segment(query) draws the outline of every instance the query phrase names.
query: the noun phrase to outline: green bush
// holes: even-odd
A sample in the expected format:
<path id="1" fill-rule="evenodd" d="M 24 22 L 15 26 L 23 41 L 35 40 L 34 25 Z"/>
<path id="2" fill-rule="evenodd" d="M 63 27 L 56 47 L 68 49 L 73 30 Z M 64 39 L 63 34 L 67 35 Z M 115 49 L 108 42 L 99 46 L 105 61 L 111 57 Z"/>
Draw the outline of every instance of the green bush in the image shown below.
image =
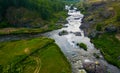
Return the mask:
<path id="1" fill-rule="evenodd" d="M 1 64 L 0 66 L 0 72 L 4 71 L 3 70 L 3 68 Z"/>
<path id="2" fill-rule="evenodd" d="M 99 23 L 96 27 L 97 32 L 98 31 L 101 31 L 102 29 L 101 23 L 100 25 Z"/>
<path id="3" fill-rule="evenodd" d="M 120 16 L 119 14 L 116 18 L 116 21 L 120 21 Z"/>
<path id="4" fill-rule="evenodd" d="M 0 13 L 4 14 L 4 13 L 6 10 L 7 9 L 12 6 L 15 7 L 20 8 L 21 7 L 25 8 L 29 10 L 38 12 L 41 17 L 41 18 L 45 19 L 45 20 L 50 18 L 51 16 L 52 18 L 53 13 L 61 11 L 64 9 L 64 3 L 62 1 L 58 0 L 33 0 L 35 1 L 31 0 L 1 0 L 0 3 L 0 8 L 1 12 Z"/>
<path id="5" fill-rule="evenodd" d="M 88 48 L 87 48 L 86 44 L 82 43 L 81 43 L 76 44 L 81 48 L 83 48 L 86 52 Z"/>
<path id="6" fill-rule="evenodd" d="M 107 61 L 112 64 L 120 68 L 120 62 L 118 58 L 120 55 L 119 50 L 120 52 L 120 44 L 119 46 L 120 42 L 117 38 L 116 38 L 114 34 L 106 34 L 108 33 L 104 34 L 97 38 L 92 39 L 93 42 L 96 47 L 96 48 L 100 48 L 101 51 Z"/>
<path id="7" fill-rule="evenodd" d="M 4 21 L 0 23 L 0 28 L 7 27 L 9 26 L 7 22 Z"/>

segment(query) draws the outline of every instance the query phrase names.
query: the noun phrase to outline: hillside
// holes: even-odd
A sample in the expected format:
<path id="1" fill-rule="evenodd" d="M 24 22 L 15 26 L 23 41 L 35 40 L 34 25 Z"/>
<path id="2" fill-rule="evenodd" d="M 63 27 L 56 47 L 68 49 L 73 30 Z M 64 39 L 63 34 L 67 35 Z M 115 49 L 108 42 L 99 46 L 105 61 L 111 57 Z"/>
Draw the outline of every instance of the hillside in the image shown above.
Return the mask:
<path id="1" fill-rule="evenodd" d="M 0 64 L 0 73 L 71 73 L 71 66 L 67 59 L 62 52 L 58 46 L 56 45 L 54 40 L 49 38 L 43 37 L 42 33 L 44 33 L 48 31 L 54 30 L 62 27 L 62 24 L 66 22 L 65 19 L 67 15 L 66 11 L 64 10 L 65 4 L 63 1 L 59 0 L 0 0 L 0 40 L 4 40 L 3 41 L 0 42 L 0 59 L 1 57 Z M 7 40 L 4 39 L 9 39 Z"/>
<path id="2" fill-rule="evenodd" d="M 43 31 L 42 32 L 44 32 L 43 28 L 44 29 L 47 31 L 54 29 L 56 29 L 60 27 L 60 25 L 56 26 L 57 22 L 59 23 L 57 24 L 62 24 L 64 21 L 64 19 L 66 16 L 64 9 L 65 4 L 63 4 L 65 3 L 59 0 L 33 0 L 35 1 L 31 0 L 0 0 L 0 28 L 9 28 L 7 27 L 14 29 L 14 31 L 17 31 L 13 28 L 23 28 L 26 30 L 24 31 L 28 31 L 30 30 L 24 28 L 28 28 L 42 28 Z M 3 33 L 2 30 L 0 30 L 0 32 L 0 33 L 4 34 L 5 30 Z M 11 31 L 11 29 L 7 29 L 7 31 L 9 31 Z M 10 35 L 12 33 L 14 32 L 9 32 Z M 37 29 L 39 30 L 41 31 L 41 29 Z M 35 32 L 36 34 L 36 31 L 32 31 Z M 9 34 L 6 33 L 5 33 L 5 34 Z"/>
<path id="3" fill-rule="evenodd" d="M 100 49 L 106 60 L 110 63 L 114 65 L 115 65 L 120 68 L 120 52 L 119 54 L 120 48 L 120 19 L 120 1 L 114 0 L 115 1 L 109 0 L 104 0 L 106 1 L 101 0 L 97 0 L 87 1 L 87 0 L 80 3 L 76 5 L 78 6 L 81 11 L 82 9 L 82 11 L 85 16 L 83 20 L 83 23 L 81 27 L 79 28 L 82 28 L 85 32 L 86 36 L 90 36 L 88 37 L 92 38 L 92 42 L 95 44 L 96 48 Z"/>

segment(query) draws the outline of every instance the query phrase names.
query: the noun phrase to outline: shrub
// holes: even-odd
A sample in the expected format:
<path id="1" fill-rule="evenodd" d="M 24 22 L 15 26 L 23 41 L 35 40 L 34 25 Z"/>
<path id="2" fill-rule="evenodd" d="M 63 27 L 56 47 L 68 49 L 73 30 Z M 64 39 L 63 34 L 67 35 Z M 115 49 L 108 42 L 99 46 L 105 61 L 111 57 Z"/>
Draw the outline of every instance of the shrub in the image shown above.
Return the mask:
<path id="1" fill-rule="evenodd" d="M 120 16 L 119 14 L 116 18 L 116 21 L 120 21 Z"/>
<path id="2" fill-rule="evenodd" d="M 4 21 L 0 23 L 0 28 L 8 27 L 9 26 L 7 22 Z"/>
<path id="3" fill-rule="evenodd" d="M 98 24 L 96 27 L 97 32 L 98 31 L 101 31 L 102 29 L 101 24 Z"/>
<path id="4" fill-rule="evenodd" d="M 4 71 L 3 70 L 3 68 L 1 64 L 0 66 L 0 72 Z"/>
<path id="5" fill-rule="evenodd" d="M 87 48 L 86 44 L 82 43 L 81 43 L 76 44 L 81 48 L 83 48 L 86 52 L 88 48 Z"/>

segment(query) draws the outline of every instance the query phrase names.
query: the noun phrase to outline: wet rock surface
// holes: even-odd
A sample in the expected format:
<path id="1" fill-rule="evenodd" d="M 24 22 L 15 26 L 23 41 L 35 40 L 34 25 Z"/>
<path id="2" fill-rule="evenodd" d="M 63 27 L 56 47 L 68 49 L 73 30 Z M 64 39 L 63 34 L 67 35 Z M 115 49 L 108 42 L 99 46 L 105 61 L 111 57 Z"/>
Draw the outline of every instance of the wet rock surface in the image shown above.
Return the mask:
<path id="1" fill-rule="evenodd" d="M 65 30 L 62 31 L 57 34 L 61 35 L 59 36 L 66 35 L 69 33 Z"/>
<path id="2" fill-rule="evenodd" d="M 78 32 L 73 33 L 77 36 L 81 36 L 81 34 L 82 33 Z"/>
<path id="3" fill-rule="evenodd" d="M 117 28 L 113 25 L 112 24 L 108 26 L 105 28 L 106 33 L 107 32 L 117 32 Z"/>
<path id="4" fill-rule="evenodd" d="M 106 19 L 112 16 L 113 14 L 114 16 L 114 12 L 112 11 L 111 11 L 105 10 L 107 11 L 99 12 L 99 16 Z"/>
<path id="5" fill-rule="evenodd" d="M 94 38 L 99 35 L 98 34 L 98 33 L 95 29 L 94 31 L 92 31 L 89 35 L 90 38 Z"/>
<path id="6" fill-rule="evenodd" d="M 95 62 L 86 62 L 88 63 L 83 63 L 83 65 L 85 69 L 88 73 L 107 73 L 106 68 L 106 67 L 98 62 L 94 63 Z"/>

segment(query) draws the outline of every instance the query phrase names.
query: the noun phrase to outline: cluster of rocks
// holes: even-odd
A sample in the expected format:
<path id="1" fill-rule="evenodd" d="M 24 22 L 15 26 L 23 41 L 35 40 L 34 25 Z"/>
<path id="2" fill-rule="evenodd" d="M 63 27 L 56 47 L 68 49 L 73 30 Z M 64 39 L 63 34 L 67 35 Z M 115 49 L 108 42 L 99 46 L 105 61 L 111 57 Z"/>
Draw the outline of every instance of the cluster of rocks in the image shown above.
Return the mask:
<path id="1" fill-rule="evenodd" d="M 87 73 L 83 67 L 82 61 L 81 60 L 79 56 L 75 53 L 73 53 L 72 56 L 71 60 L 70 60 L 73 67 L 74 65 L 73 69 L 73 73 Z"/>
<path id="2" fill-rule="evenodd" d="M 58 33 L 60 35 L 58 36 L 66 35 L 69 33 L 65 30 L 64 30 Z"/>
<path id="3" fill-rule="evenodd" d="M 69 33 L 68 31 L 64 30 L 58 33 L 59 35 L 60 36 L 69 34 Z M 71 33 L 75 34 L 75 36 L 81 36 L 81 32 L 70 32 Z"/>
<path id="4" fill-rule="evenodd" d="M 88 36 L 90 37 L 88 38 L 94 38 L 100 36 L 98 35 L 105 33 L 101 31 L 99 31 L 94 30 L 90 32 Z"/>
<path id="5" fill-rule="evenodd" d="M 118 28 L 115 26 L 111 24 L 110 24 L 104 28 L 104 31 L 101 31 L 93 30 L 88 33 L 87 32 L 87 36 L 91 37 L 89 38 L 93 38 L 97 37 L 102 34 L 106 32 L 109 33 L 114 33 L 118 32 Z"/>
<path id="6" fill-rule="evenodd" d="M 72 54 L 72 59 L 71 60 L 72 66 L 74 66 L 75 73 L 103 73 L 107 73 L 107 67 L 101 63 L 97 61 L 88 61 L 82 62 L 80 58 L 77 54 Z M 74 72 L 74 71 L 73 70 L 73 72 Z M 76 72 L 76 71 L 77 71 L 78 72 Z"/>
<path id="7" fill-rule="evenodd" d="M 85 70 L 89 73 L 107 73 L 106 67 L 102 64 L 96 61 L 97 62 L 87 62 L 83 63 L 83 66 Z"/>
<path id="8" fill-rule="evenodd" d="M 114 11 L 110 10 L 106 10 L 106 11 L 99 12 L 99 16 L 106 19 L 109 18 L 114 15 Z"/>
<path id="9" fill-rule="evenodd" d="M 111 33 L 116 32 L 117 32 L 118 29 L 116 29 L 118 28 L 111 24 L 109 25 L 105 28 L 106 33 L 107 32 L 113 32 Z"/>
<path id="10" fill-rule="evenodd" d="M 73 33 L 77 36 L 81 36 L 81 32 L 75 32 Z"/>

